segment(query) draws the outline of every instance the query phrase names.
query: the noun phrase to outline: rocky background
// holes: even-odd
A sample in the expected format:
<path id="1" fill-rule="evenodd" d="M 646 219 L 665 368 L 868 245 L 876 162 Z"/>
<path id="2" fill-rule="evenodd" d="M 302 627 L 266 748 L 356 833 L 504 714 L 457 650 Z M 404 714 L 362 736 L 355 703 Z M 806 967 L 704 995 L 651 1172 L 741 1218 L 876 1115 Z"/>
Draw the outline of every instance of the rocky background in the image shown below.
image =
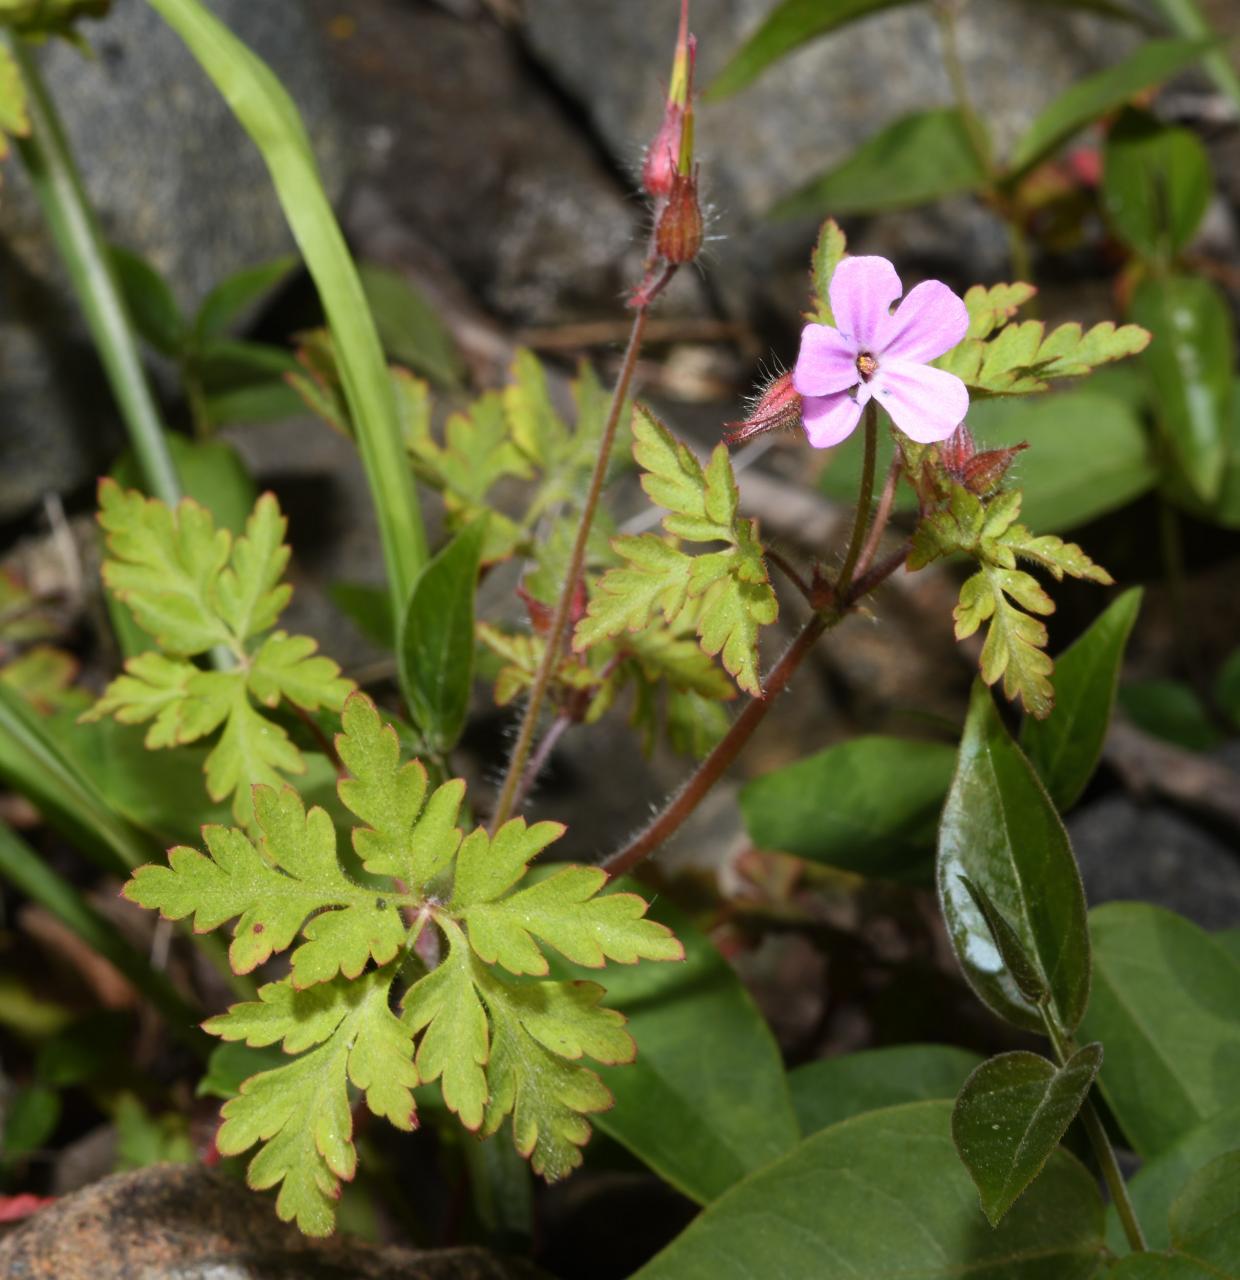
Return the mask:
<path id="1" fill-rule="evenodd" d="M 404 274 L 443 314 L 479 386 L 500 384 L 515 345 L 529 344 L 567 370 L 582 355 L 609 369 L 625 330 L 621 296 L 639 274 L 646 214 L 633 189 L 642 146 L 659 119 L 678 5 L 668 0 L 211 0 L 211 7 L 271 64 L 298 102 L 358 257 Z M 766 218 L 771 205 L 898 115 L 951 100 L 931 18 L 915 6 L 882 14 L 801 50 L 736 98 L 700 110 L 698 138 L 712 237 L 700 271 L 684 274 L 661 307 L 642 375 L 643 389 L 691 440 L 712 444 L 764 365 L 793 357 L 814 224 Z M 108 236 L 157 264 L 188 308 L 228 273 L 290 250 L 289 236 L 258 156 L 181 45 L 141 0 L 116 0 L 114 15 L 91 29 L 92 60 L 63 45 L 45 50 L 44 66 Z M 124 446 L 107 390 L 20 166 L 7 164 L 0 193 L 0 542 L 29 575 L 71 596 L 70 631 L 93 615 L 88 524 L 95 480 Z M 1240 746 L 1202 758 L 1127 736 L 1112 742 L 1106 767 L 1072 824 L 1090 898 L 1150 897 L 1212 928 L 1240 925 L 1240 876 L 1236 875 Z M 760 772 L 859 730 L 908 730 L 911 705 L 958 721 L 971 672 L 949 636 L 952 582 L 929 574 L 881 596 L 872 623 L 856 622 L 828 647 L 755 741 L 738 777 Z M 384 659 L 326 600 L 332 581 L 378 581 L 381 566 L 363 479 L 348 444 L 314 419 L 294 418 L 229 434 L 262 485 L 274 487 L 292 518 L 300 618 L 351 671 L 383 672 Z M 1065 86 L 1127 53 L 1135 37 L 1112 21 L 1027 0 L 974 0 L 960 21 L 962 51 L 972 89 L 1001 149 Z M 624 725 L 564 739 L 536 803 L 572 826 L 572 855 L 593 857 L 683 776 L 683 760 L 641 760 Z M 1004 226 L 975 200 L 959 199 L 876 219 L 843 219 L 853 249 L 893 257 L 907 277 L 937 276 L 957 285 L 1002 279 L 1009 270 Z M 853 1046 L 868 1034 L 856 1015 L 825 1023 L 821 955 L 790 935 L 742 959 L 746 976 L 794 1057 Z M 794 555 L 814 555 L 845 514 L 805 482 L 822 460 L 781 441 L 746 472 L 745 503 Z M 1188 75 L 1166 92 L 1162 109 L 1203 128 L 1221 188 L 1206 230 L 1212 254 L 1240 267 L 1240 125 L 1204 78 Z M 1206 643 L 1224 654 L 1240 634 L 1234 591 L 1240 546 L 1190 529 L 1190 552 L 1204 547 L 1187 588 Z M 713 870 L 746 847 L 731 787 L 720 786 L 663 865 Z M 704 84 L 766 12 L 770 0 L 694 0 Z M 829 923 L 853 938 L 865 973 L 906 953 L 884 903 L 840 897 Z M 1115 313 L 1108 286 L 1067 255 L 1042 262 L 1049 309 L 1087 318 Z M 1174 662 L 1168 603 L 1155 584 L 1132 653 L 1135 672 L 1161 674 Z M 502 761 L 508 725 L 480 691 L 469 746 L 474 777 L 490 778 Z M 254 330 L 277 342 L 315 319 L 305 279 L 291 281 Z M 588 1184 L 555 1193 L 563 1220 L 605 1232 Z M 1088 593 L 1066 592 L 1056 626 L 1065 642 L 1097 608 Z M 186 420 L 169 369 L 153 365 L 172 422 Z M 1106 524 L 1079 537 L 1124 547 L 1143 535 Z M 286 1275 L 273 1263 L 227 1262 L 229 1277 Z M 98 1280 L 135 1274 L 128 1254 L 88 1272 Z M 1213 0 L 1213 19 L 1236 34 L 1240 19 L 1232 0 Z M 65 565 L 62 506 L 86 559 Z M 468 1260 L 426 1275 L 491 1275 Z M 679 1207 L 646 1206 L 675 1222 Z"/>

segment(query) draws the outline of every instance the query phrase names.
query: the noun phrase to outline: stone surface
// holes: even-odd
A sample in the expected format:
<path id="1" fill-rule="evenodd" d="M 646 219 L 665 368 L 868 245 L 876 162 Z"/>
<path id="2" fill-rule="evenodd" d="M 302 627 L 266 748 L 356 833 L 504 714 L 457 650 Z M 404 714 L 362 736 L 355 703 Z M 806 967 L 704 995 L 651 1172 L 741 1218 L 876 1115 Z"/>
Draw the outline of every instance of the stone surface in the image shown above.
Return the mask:
<path id="1" fill-rule="evenodd" d="M 463 1248 L 422 1252 L 370 1245 L 353 1239 L 311 1242 L 275 1217 L 271 1197 L 250 1192 L 239 1183 L 198 1165 L 159 1165 L 103 1179 L 37 1213 L 0 1242 L 0 1274 L 7 1280 L 536 1280 L 541 1273 L 524 1262 L 503 1260 L 479 1248 Z"/>
<path id="2" fill-rule="evenodd" d="M 144 2 L 119 0 L 108 20 L 85 27 L 97 55 L 87 60 L 64 42 L 48 45 L 38 56 L 105 235 L 142 253 L 168 277 L 184 307 L 193 307 L 214 284 L 238 270 L 289 251 L 293 243 L 260 157 L 223 100 L 174 33 Z M 63 493 L 90 480 L 113 456 L 120 437 L 112 401 L 78 318 L 78 309 L 32 191 L 15 156 L 6 164 L 0 218 L 0 521 L 23 514 L 50 488 Z M 214 0 L 212 10 L 275 68 L 304 114 L 330 190 L 340 190 L 343 158 L 314 33 L 300 6 L 291 0 L 256 5 L 250 0 Z"/>
<path id="3" fill-rule="evenodd" d="M 1112 795 L 1085 806 L 1068 821 L 1069 831 L 1082 873 L 1087 899 L 1091 905 L 1114 900 L 1151 901 L 1183 915 L 1209 930 L 1240 926 L 1240 879 L 1236 874 L 1236 849 L 1168 808 L 1140 805 L 1124 795 Z"/>

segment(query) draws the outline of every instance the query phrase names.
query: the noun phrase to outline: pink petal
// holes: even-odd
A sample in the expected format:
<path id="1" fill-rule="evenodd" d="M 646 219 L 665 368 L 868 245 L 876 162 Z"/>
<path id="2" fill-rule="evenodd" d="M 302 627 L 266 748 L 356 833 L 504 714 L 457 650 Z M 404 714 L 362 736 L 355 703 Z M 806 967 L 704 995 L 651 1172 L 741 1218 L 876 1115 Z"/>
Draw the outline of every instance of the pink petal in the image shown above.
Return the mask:
<path id="1" fill-rule="evenodd" d="M 819 397 L 805 397 L 803 405 L 802 419 L 810 444 L 816 448 L 826 448 L 836 445 L 848 437 L 857 426 L 864 403 L 869 399 L 868 388 L 862 388 L 864 397 L 855 401 L 846 391 Z"/>
<path id="2" fill-rule="evenodd" d="M 877 333 L 881 324 L 888 316 L 891 303 L 902 294 L 902 286 L 893 266 L 888 260 L 877 256 L 845 257 L 837 266 L 829 288 L 831 307 L 840 333 L 860 351 L 873 351 Z"/>
<path id="3" fill-rule="evenodd" d="M 856 365 L 857 349 L 836 330 L 824 325 L 811 323 L 803 329 L 800 349 L 793 375 L 793 386 L 802 395 L 821 396 L 844 390 L 856 384 L 861 379 Z"/>
<path id="4" fill-rule="evenodd" d="M 969 319 L 965 303 L 941 281 L 925 281 L 911 290 L 894 313 L 883 320 L 879 327 L 876 341 L 877 353 L 923 363 L 939 357 L 962 341 L 968 331 Z"/>
<path id="5" fill-rule="evenodd" d="M 896 426 L 912 439 L 920 443 L 933 443 L 947 439 L 965 417 L 969 406 L 968 390 L 963 382 L 953 374 L 919 363 L 888 356 L 883 359 L 871 384 L 877 403 L 887 410 Z"/>

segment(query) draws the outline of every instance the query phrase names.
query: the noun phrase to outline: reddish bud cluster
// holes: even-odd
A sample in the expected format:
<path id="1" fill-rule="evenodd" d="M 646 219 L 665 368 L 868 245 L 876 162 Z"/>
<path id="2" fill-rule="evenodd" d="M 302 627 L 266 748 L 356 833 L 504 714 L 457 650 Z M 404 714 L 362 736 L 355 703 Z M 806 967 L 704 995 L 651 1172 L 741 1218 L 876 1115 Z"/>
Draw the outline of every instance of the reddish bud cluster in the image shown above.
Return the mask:
<path id="1" fill-rule="evenodd" d="M 792 373 L 787 372 L 770 381 L 758 397 L 749 416 L 744 421 L 725 424 L 724 440 L 730 445 L 741 444 L 757 436 L 771 431 L 796 429 L 802 425 L 802 399 L 793 386 Z"/>
<path id="2" fill-rule="evenodd" d="M 664 119 L 647 150 L 642 172 L 642 186 L 646 193 L 655 200 L 664 199 L 670 195 L 673 183 L 678 171 L 684 113 L 679 104 L 670 101 L 666 108 Z"/>
<path id="3" fill-rule="evenodd" d="M 962 423 L 953 435 L 938 446 L 940 459 L 946 472 L 961 485 L 976 495 L 985 497 L 997 490 L 1017 454 L 1029 446 L 1024 443 L 1011 447 L 978 453 L 972 435 Z"/>

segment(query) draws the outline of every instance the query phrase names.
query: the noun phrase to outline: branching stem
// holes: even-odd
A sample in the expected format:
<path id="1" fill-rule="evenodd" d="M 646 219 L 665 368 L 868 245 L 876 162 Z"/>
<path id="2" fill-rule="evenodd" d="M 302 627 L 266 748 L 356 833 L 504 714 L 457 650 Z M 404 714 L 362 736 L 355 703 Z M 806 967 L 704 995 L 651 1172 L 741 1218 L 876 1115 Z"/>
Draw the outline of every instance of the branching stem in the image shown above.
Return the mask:
<path id="1" fill-rule="evenodd" d="M 626 401 L 642 343 L 649 310 L 648 302 L 635 310 L 627 347 L 613 392 L 588 491 L 583 506 L 566 576 L 546 638 L 546 646 L 531 686 L 523 717 L 492 819 L 492 831 L 506 821 L 514 809 L 518 790 L 532 750 L 542 708 L 553 672 L 560 659 L 576 587 L 584 565 L 587 545 L 607 470 L 622 410 Z"/>

